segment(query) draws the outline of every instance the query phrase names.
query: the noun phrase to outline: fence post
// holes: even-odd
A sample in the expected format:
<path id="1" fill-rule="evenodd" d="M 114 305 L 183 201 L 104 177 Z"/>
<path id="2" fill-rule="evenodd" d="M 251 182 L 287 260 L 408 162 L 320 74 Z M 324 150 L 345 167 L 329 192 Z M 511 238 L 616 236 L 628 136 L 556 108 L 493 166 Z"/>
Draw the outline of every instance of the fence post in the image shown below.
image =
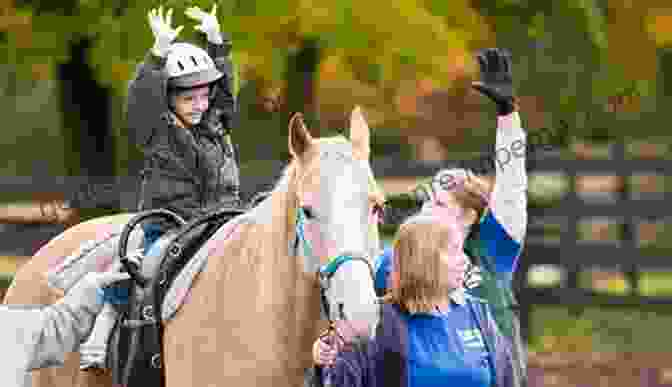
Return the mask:
<path id="1" fill-rule="evenodd" d="M 579 212 L 576 205 L 580 199 L 577 194 L 577 169 L 576 164 L 570 163 L 566 170 L 567 176 L 570 181 L 569 190 L 565 199 L 566 203 L 568 204 L 569 210 L 567 214 L 567 221 L 566 226 L 561 233 L 560 240 L 561 247 L 560 254 L 561 259 L 571 254 L 575 254 L 578 250 L 578 237 L 579 239 L 578 226 Z M 578 264 L 573 263 L 564 266 L 567 268 L 567 287 L 570 291 L 579 289 L 579 278 L 580 268 Z M 583 307 L 579 305 L 570 305 L 569 310 L 570 314 L 578 317 L 583 312 Z"/>
<path id="2" fill-rule="evenodd" d="M 531 328 L 531 318 L 532 304 L 523 297 L 528 291 L 529 286 L 527 278 L 530 267 L 529 259 L 527 259 L 527 255 L 523 253 L 518 269 L 514 275 L 514 294 L 519 307 L 516 312 L 518 314 L 520 325 L 520 331 L 523 342 L 529 343 Z"/>
<path id="3" fill-rule="evenodd" d="M 617 201 L 624 203 L 628 203 L 632 201 L 630 185 L 628 179 L 632 174 L 630 170 L 627 166 L 625 141 L 615 143 L 615 159 L 617 162 L 617 171 L 622 184 L 617 194 Z M 627 251 L 635 251 L 637 242 L 635 236 L 635 223 L 629 213 L 624 218 L 620 232 L 621 236 L 620 244 Z M 634 258 L 629 262 L 625 262 L 621 264 L 621 269 L 630 287 L 630 295 L 639 295 L 639 271 Z"/>

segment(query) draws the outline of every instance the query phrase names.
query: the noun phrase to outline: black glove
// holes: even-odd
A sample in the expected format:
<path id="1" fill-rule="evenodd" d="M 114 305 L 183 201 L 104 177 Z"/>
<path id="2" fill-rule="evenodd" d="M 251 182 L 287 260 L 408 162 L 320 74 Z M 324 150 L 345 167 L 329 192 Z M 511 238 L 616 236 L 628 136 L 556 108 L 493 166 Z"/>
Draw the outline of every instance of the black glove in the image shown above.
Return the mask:
<path id="1" fill-rule="evenodd" d="M 497 106 L 498 115 L 507 115 L 515 110 L 514 95 L 511 68 L 511 57 L 508 51 L 497 48 L 491 48 L 480 51 L 477 57 L 480 65 L 481 75 L 481 82 L 473 82 L 472 87 L 495 102 Z"/>

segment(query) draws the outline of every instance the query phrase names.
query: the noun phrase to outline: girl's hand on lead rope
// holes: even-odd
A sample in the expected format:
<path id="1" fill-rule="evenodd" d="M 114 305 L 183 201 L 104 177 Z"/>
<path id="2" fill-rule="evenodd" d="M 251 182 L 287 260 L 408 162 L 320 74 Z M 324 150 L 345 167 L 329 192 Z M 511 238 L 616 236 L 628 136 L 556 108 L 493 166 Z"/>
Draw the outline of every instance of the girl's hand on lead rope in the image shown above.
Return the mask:
<path id="1" fill-rule="evenodd" d="M 312 351 L 314 363 L 319 366 L 333 366 L 337 357 L 339 351 L 337 343 L 338 341 L 333 334 L 326 334 L 315 340 Z"/>
<path id="2" fill-rule="evenodd" d="M 148 21 L 155 38 L 155 42 L 152 50 L 153 54 L 159 57 L 165 57 L 170 49 L 171 44 L 175 39 L 183 28 L 183 26 L 180 26 L 175 29 L 171 28 L 172 18 L 172 9 L 169 9 L 164 18 L 162 5 L 157 9 L 153 9 L 148 12 Z"/>
<path id="3" fill-rule="evenodd" d="M 214 4 L 210 13 L 203 12 L 198 6 L 188 8 L 185 12 L 186 16 L 201 23 L 201 24 L 195 27 L 195 29 L 205 34 L 209 42 L 216 44 L 223 44 L 223 40 L 221 35 L 220 26 L 216 17 L 217 4 Z"/>
<path id="4" fill-rule="evenodd" d="M 495 102 L 497 106 L 498 115 L 507 115 L 516 110 L 511 68 L 511 57 L 508 51 L 497 48 L 491 48 L 480 51 L 477 57 L 480 66 L 481 76 L 481 81 L 472 83 L 472 87 Z"/>

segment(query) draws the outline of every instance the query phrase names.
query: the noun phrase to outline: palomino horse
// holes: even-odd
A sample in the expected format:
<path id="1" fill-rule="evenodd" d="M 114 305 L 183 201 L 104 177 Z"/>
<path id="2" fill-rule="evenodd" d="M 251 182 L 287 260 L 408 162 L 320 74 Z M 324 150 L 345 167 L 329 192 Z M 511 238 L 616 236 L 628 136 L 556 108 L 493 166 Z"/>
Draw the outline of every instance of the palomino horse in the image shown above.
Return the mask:
<path id="1" fill-rule="evenodd" d="M 174 317 L 164 323 L 164 360 L 167 386 L 302 386 L 304 370 L 311 366 L 311 344 L 325 325 L 320 316 L 320 297 L 315 271 L 332 258 L 345 256 L 370 260 L 379 250 L 375 208 L 385 199 L 377 188 L 369 163 L 369 128 L 358 107 L 351 114 L 350 142 L 343 137 L 313 139 L 299 115 L 294 115 L 289 126 L 289 148 L 292 159 L 270 196 L 253 209 L 224 225 L 201 249 L 208 249 L 208 260 Z M 134 214 L 125 214 L 88 221 L 69 229 L 43 247 L 32 260 L 20 269 L 7 293 L 5 304 L 52 304 L 61 295 L 46 284 L 44 274 L 55 259 L 62 259 L 86 241 L 95 238 L 102 224 L 124 225 Z M 368 266 L 351 259 L 337 271 L 330 284 L 330 296 L 338 306 L 342 317 L 354 324 L 361 321 L 370 328 L 377 320 L 377 305 Z M 64 367 L 34 371 L 33 387 L 63 386 L 111 386 L 111 375 L 78 372 L 79 354 L 68 354 Z"/>

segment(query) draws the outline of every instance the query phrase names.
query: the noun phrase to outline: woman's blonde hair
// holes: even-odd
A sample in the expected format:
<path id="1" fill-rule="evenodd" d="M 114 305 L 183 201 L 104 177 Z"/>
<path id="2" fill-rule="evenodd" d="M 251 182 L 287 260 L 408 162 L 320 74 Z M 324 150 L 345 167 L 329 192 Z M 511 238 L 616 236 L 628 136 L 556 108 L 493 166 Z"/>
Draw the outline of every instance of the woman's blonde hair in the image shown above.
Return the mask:
<path id="1" fill-rule="evenodd" d="M 451 290 L 447 282 L 440 255 L 446 248 L 455 249 L 461 251 L 464 236 L 452 225 L 442 222 L 439 217 L 425 214 L 420 214 L 410 218 L 400 226 L 393 248 L 394 269 L 390 275 L 390 282 L 384 301 L 397 304 L 408 313 L 427 313 L 433 311 L 438 302 L 446 298 Z"/>

